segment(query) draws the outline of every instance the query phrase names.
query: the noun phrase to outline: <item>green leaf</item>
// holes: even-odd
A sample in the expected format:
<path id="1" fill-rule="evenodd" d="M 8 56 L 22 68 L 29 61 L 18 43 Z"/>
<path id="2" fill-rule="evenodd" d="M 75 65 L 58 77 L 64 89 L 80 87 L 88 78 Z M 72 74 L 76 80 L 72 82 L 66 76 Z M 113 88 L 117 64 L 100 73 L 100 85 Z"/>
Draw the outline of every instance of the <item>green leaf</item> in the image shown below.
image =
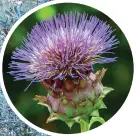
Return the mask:
<path id="1" fill-rule="evenodd" d="M 103 102 L 103 100 L 99 98 L 95 104 L 94 105 L 94 109 L 99 109 L 99 108 Z"/>
<path id="2" fill-rule="evenodd" d="M 47 123 L 57 120 L 61 120 L 65 122 L 68 122 L 70 119 L 64 115 L 60 114 L 57 114 L 52 112 L 47 120 Z"/>
<path id="3" fill-rule="evenodd" d="M 100 109 L 107 109 L 107 107 L 103 101 L 102 100 L 99 108 Z"/>
<path id="4" fill-rule="evenodd" d="M 74 117 L 73 120 L 76 122 L 78 122 L 81 117 L 82 116 L 76 116 L 78 117 Z"/>
<path id="5" fill-rule="evenodd" d="M 76 110 L 77 115 L 80 115 L 86 113 L 86 109 L 83 107 L 78 107 Z"/>
<path id="6" fill-rule="evenodd" d="M 99 111 L 97 110 L 95 110 L 89 115 L 95 117 L 99 117 Z"/>
<path id="7" fill-rule="evenodd" d="M 106 95 L 115 89 L 112 89 L 114 88 L 109 87 L 103 87 L 103 94 Z"/>
<path id="8" fill-rule="evenodd" d="M 91 113 L 92 113 L 93 109 L 93 104 L 90 102 L 88 102 L 88 103 L 84 109 L 84 113 L 87 115 Z"/>
<path id="9" fill-rule="evenodd" d="M 73 124 L 76 122 L 72 120 L 70 121 L 65 122 L 68 126 L 70 129 L 71 129 L 73 125 Z"/>
<path id="10" fill-rule="evenodd" d="M 92 128 L 90 127 L 94 124 L 92 123 L 98 122 L 102 124 L 106 122 L 105 121 L 102 117 L 92 117 L 89 124 L 89 128 Z"/>
<path id="11" fill-rule="evenodd" d="M 47 107 L 50 113 L 52 112 L 52 110 L 50 106 L 48 104 L 39 102 L 38 104 L 43 106 Z"/>
<path id="12" fill-rule="evenodd" d="M 74 108 L 70 105 L 68 105 L 65 110 L 65 115 L 66 113 L 67 117 L 73 117 L 74 116 L 76 111 L 75 112 L 75 108 Z"/>

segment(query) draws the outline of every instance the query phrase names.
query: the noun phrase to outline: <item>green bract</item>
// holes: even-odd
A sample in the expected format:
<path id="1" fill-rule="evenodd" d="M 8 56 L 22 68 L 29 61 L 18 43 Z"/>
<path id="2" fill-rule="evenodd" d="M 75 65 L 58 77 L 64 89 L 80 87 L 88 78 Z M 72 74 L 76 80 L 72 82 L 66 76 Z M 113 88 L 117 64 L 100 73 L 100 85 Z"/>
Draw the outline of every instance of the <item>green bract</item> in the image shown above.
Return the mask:
<path id="1" fill-rule="evenodd" d="M 37 103 L 39 104 L 47 107 L 50 113 L 50 117 L 47 119 L 47 123 L 56 120 L 60 120 L 64 121 L 71 129 L 72 126 L 75 122 L 80 123 L 81 127 L 81 131 L 85 131 L 89 130 L 91 126 L 95 121 L 99 121 L 100 123 L 104 123 L 104 120 L 100 117 L 99 116 L 99 110 L 101 109 L 105 109 L 107 108 L 103 101 L 104 97 L 111 91 L 113 90 L 112 88 L 108 87 L 104 87 L 101 82 L 102 79 L 106 71 L 107 70 L 103 68 L 102 70 L 98 71 L 94 74 L 95 73 L 90 73 L 90 75 L 88 75 L 86 79 L 65 80 L 57 82 L 58 87 L 57 87 L 58 92 L 57 92 L 50 90 L 47 96 L 38 96 L 38 95 L 33 99 L 39 102 Z M 44 81 L 43 84 L 45 88 L 50 88 L 51 86 L 50 85 L 54 86 L 55 83 L 51 84 L 52 83 L 48 81 Z M 90 117 L 92 119 L 89 121 Z M 60 92 L 59 88 L 60 89 L 62 90 Z M 72 90 L 67 90 L 70 89 Z"/>

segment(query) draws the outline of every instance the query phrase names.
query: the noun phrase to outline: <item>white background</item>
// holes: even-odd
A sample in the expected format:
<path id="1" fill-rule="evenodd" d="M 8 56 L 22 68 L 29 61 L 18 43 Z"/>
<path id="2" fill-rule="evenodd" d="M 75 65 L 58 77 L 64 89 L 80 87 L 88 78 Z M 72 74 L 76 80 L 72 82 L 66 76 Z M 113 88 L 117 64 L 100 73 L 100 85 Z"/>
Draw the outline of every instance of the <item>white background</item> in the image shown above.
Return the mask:
<path id="1" fill-rule="evenodd" d="M 44 6 L 61 2 L 72 2 L 85 4 L 95 8 L 101 11 L 110 17 L 121 29 L 125 35 L 131 47 L 134 61 L 135 64 L 136 58 L 136 7 L 135 0 L 55 0 L 55 1 L 44 4 Z M 121 109 L 117 112 L 117 114 L 113 116 L 110 120 L 103 125 L 97 128 L 85 133 L 79 134 L 77 135 L 100 136 L 136 136 L 136 85 L 136 75 L 134 75 L 132 87 L 128 97 Z M 19 117 L 21 119 L 29 125 L 37 130 L 46 134 L 55 135 L 61 135 L 59 134 L 52 133 L 41 129 L 33 125 L 20 115 L 20 114 L 15 108 L 12 104 L 5 90 L 4 84 L 3 83 L 3 79 L 1 78 L 1 83 L 4 94 L 7 100 L 11 107 Z M 43 6 L 39 6 L 41 7 L 36 8 L 28 13 L 19 20 L 14 26 L 9 33 L 4 43 L 1 53 L 0 60 L 1 58 L 0 65 L 0 77 L 3 77 L 2 76 L 2 60 L 5 48 L 9 38 L 14 30 L 20 23 L 22 21 L 30 14 L 38 9 Z M 136 69 L 135 65 L 133 69 Z"/>

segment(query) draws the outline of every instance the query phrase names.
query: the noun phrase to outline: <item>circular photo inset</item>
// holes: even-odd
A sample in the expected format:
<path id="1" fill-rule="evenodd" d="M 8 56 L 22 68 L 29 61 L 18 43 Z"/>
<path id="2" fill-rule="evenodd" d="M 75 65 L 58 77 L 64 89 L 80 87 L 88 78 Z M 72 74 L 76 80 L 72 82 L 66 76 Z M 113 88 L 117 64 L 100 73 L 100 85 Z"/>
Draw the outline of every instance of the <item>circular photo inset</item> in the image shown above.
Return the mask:
<path id="1" fill-rule="evenodd" d="M 131 86 L 133 75 L 133 61 L 131 51 L 126 37 L 114 21 L 97 9 L 84 5 L 73 3 L 60 3 L 42 8 L 27 17 L 26 19 L 21 22 L 12 34 L 7 44 L 3 58 L 3 78 L 6 90 L 10 99 L 15 107 L 22 116 L 37 127 L 53 132 L 65 134 L 69 134 L 85 132 L 95 128 L 106 122 L 115 115 L 118 110 L 119 110 L 126 99 Z"/>

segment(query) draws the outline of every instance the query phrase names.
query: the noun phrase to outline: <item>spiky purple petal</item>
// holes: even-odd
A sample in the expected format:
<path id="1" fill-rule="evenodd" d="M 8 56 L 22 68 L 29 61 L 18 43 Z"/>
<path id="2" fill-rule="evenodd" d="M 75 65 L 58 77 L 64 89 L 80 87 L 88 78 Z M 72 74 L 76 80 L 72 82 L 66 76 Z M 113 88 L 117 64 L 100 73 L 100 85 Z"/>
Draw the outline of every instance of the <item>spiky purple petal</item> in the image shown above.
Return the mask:
<path id="1" fill-rule="evenodd" d="M 73 13 L 66 13 L 61 15 L 59 14 L 52 18 L 46 21 L 44 21 L 39 24 L 35 25 L 30 34 L 27 35 L 27 39 L 25 39 L 24 44 L 21 48 L 17 48 L 13 53 L 12 57 L 13 61 L 9 65 L 10 68 L 14 69 L 13 71 L 9 72 L 16 80 L 20 80 L 25 79 L 35 81 L 40 81 L 46 79 L 63 79 L 67 77 L 80 77 L 84 78 L 86 71 L 91 71 L 94 64 L 98 63 L 102 64 L 103 63 L 107 63 L 112 62 L 116 60 L 116 58 L 111 58 L 101 57 L 101 54 L 110 53 L 109 50 L 114 49 L 115 45 L 119 43 L 115 36 L 116 35 L 112 35 L 113 31 L 110 25 L 108 25 L 103 21 L 94 16 L 89 16 L 85 13 L 81 14 L 77 12 Z"/>

